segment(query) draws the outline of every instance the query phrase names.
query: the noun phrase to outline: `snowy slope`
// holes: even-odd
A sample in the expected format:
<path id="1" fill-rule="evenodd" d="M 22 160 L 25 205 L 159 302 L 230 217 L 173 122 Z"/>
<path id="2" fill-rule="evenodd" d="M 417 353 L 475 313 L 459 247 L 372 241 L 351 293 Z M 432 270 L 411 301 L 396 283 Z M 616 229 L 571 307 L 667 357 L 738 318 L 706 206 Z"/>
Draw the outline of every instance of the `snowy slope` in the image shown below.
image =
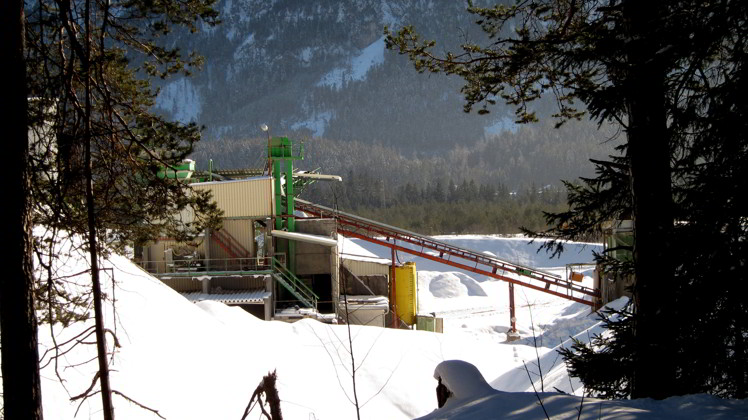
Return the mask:
<path id="1" fill-rule="evenodd" d="M 441 362 L 435 369 L 434 375 L 454 393 L 441 408 L 418 420 L 436 420 L 440 419 L 463 420 L 500 418 L 507 419 L 641 419 L 739 419 L 748 417 L 748 404 L 744 401 L 726 401 L 705 395 L 695 395 L 671 398 L 661 401 L 646 399 L 622 401 L 609 401 L 565 395 L 557 393 L 519 393 L 498 391 L 489 386 L 479 371 L 469 364 L 458 360 Z"/>
<path id="2" fill-rule="evenodd" d="M 194 72 L 189 80 L 177 77 L 171 82 L 153 81 L 162 89 L 157 101 L 157 108 L 172 118 L 184 122 L 194 121 L 206 127 L 203 134 L 208 141 L 262 136 L 258 125 L 267 124 L 275 135 L 309 136 L 405 145 L 451 145 L 455 138 L 475 142 L 483 136 L 483 127 L 493 124 L 493 118 L 462 113 L 462 97 L 458 94 L 459 80 L 440 77 L 423 77 L 413 70 L 409 60 L 385 49 L 383 31 L 385 24 L 394 30 L 406 24 L 416 25 L 427 39 L 436 39 L 449 46 L 455 45 L 462 35 L 470 34 L 473 41 L 480 39 L 481 33 L 466 10 L 465 2 L 413 2 L 398 0 L 358 0 L 354 2 L 313 2 L 302 0 L 268 1 L 246 0 L 221 0 L 214 5 L 220 13 L 221 25 L 213 27 L 202 24 L 196 33 L 175 29 L 165 40 L 167 47 L 179 46 L 184 53 L 194 50 L 204 57 L 203 70 Z M 504 115 L 503 107 L 497 106 L 494 113 Z M 399 114 L 408 115 L 407 120 L 392 117 Z"/>
<path id="3" fill-rule="evenodd" d="M 267 372 L 277 369 L 280 393 L 287 418 L 343 419 L 355 416 L 351 402 L 350 359 L 346 354 L 347 333 L 344 326 L 332 326 L 306 320 L 291 324 L 261 321 L 240 310 L 209 302 L 193 305 L 122 257 L 114 256 L 106 265 L 114 269 L 117 321 L 108 305 L 107 325 L 116 331 L 121 345 L 113 361 L 112 387 L 170 419 L 236 418 L 240 416 L 253 389 Z M 434 365 L 445 358 L 464 358 L 484 368 L 487 375 L 498 375 L 504 368 L 493 359 L 503 353 L 508 360 L 511 350 L 489 340 L 471 339 L 465 349 L 465 340 L 423 332 L 386 330 L 373 327 L 353 327 L 355 357 L 357 361 L 358 391 L 364 418 L 410 418 L 428 413 L 436 404 L 431 376 Z M 45 410 L 56 418 L 73 418 L 78 404 L 68 402 L 68 396 L 79 394 L 88 386 L 95 370 L 94 363 L 78 365 L 94 356 L 94 346 L 82 346 L 60 358 L 59 371 L 66 381 L 67 393 L 56 377 L 48 353 L 43 362 L 43 390 Z M 152 418 L 149 413 L 115 396 L 118 415 L 122 418 Z M 64 342 L 90 325 L 80 324 L 63 330 L 57 326 L 54 333 L 58 343 Z M 78 416 L 95 418 L 100 408 L 99 399 L 93 398 L 83 404 Z M 52 346 L 49 326 L 40 328 L 41 353 Z M 85 259 L 74 258 L 66 263 L 70 274 L 86 269 Z"/>
<path id="4" fill-rule="evenodd" d="M 115 274 L 104 281 L 107 295 L 116 299 L 116 320 L 111 305 L 107 305 L 106 323 L 117 335 L 120 345 L 112 362 L 112 388 L 172 419 L 211 419 L 240 418 L 252 392 L 265 373 L 277 369 L 279 393 L 285 419 L 355 419 L 350 373 L 351 369 L 346 326 L 325 325 L 309 319 L 292 324 L 260 321 L 241 310 L 210 301 L 193 305 L 122 257 L 113 255 L 105 264 Z M 474 299 L 496 300 L 494 311 L 501 312 L 503 291 L 502 284 L 442 272 L 467 288 L 467 293 L 456 291 L 449 297 L 435 296 L 446 292 L 440 286 L 430 289 L 431 309 L 451 305 L 463 309 L 448 321 L 445 334 L 352 326 L 358 393 L 363 419 L 406 419 L 428 415 L 432 418 L 494 418 L 512 415 L 516 418 L 540 418 L 533 394 L 506 394 L 532 388 L 523 367 L 524 362 L 534 375 L 537 371 L 536 359 L 540 359 L 547 390 L 570 382 L 554 351 L 554 330 L 566 336 L 584 334 L 589 329 L 599 328 L 598 321 L 582 308 L 553 297 L 527 295 L 536 324 L 536 334 L 546 341 L 536 350 L 527 339 L 509 344 L 503 342 L 503 332 L 482 331 L 481 328 L 503 328 L 507 322 L 503 314 L 467 316 Z M 75 348 L 57 359 L 58 372 L 65 381 L 67 392 L 56 375 L 48 352 L 42 361 L 44 408 L 49 418 L 73 419 L 79 404 L 68 400 L 88 388 L 96 368 L 90 361 L 95 352 L 91 345 Z M 454 358 L 472 363 L 491 386 L 503 392 L 486 394 L 481 404 L 453 405 L 450 412 L 432 412 L 436 407 L 434 368 L 441 362 Z M 659 403 L 644 401 L 627 404 L 607 403 L 613 414 L 627 418 L 646 418 L 650 413 L 665 418 L 673 410 L 685 410 L 686 404 L 699 404 L 699 418 L 730 418 L 746 412 L 746 402 L 724 402 L 701 396 Z M 61 344 L 89 326 L 81 323 L 64 329 L 45 325 L 40 328 L 40 353 L 52 347 L 52 336 Z M 559 418 L 576 417 L 577 399 L 550 394 L 544 396 L 548 405 Z M 157 418 L 148 412 L 115 395 L 117 418 Z M 95 397 L 83 403 L 76 418 L 100 418 L 100 401 Z M 65 260 L 64 272 L 73 275 L 88 268 L 83 258 L 75 255 Z M 475 238 L 474 249 L 499 250 L 503 238 Z M 530 305 L 518 313 L 524 337 L 528 337 Z M 439 273 L 419 273 L 435 281 Z M 480 287 L 487 296 L 469 295 Z"/>

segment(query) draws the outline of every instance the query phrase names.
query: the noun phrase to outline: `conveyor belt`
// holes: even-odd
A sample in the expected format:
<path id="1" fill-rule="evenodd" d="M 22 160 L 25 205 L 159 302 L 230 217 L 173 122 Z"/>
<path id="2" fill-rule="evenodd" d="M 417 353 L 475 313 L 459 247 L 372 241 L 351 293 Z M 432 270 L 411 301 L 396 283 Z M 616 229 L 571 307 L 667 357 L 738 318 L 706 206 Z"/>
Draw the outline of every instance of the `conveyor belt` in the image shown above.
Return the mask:
<path id="1" fill-rule="evenodd" d="M 335 219 L 338 225 L 337 229 L 339 233 L 345 236 L 358 238 L 390 248 L 468 271 L 498 279 L 584 304 L 594 307 L 598 305 L 599 291 L 565 280 L 559 276 L 537 269 L 509 262 L 471 250 L 453 245 L 422 235 L 308 202 L 297 198 L 295 202 L 295 209 L 318 217 Z M 428 251 L 435 251 L 439 255 L 434 255 Z"/>

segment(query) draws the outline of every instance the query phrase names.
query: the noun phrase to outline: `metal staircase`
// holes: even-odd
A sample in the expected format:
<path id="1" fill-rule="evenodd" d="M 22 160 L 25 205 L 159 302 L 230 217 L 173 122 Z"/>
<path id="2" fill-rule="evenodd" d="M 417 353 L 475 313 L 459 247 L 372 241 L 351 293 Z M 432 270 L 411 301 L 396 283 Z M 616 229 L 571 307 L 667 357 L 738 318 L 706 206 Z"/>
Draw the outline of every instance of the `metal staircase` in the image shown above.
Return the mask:
<path id="1" fill-rule="evenodd" d="M 273 258 L 273 278 L 295 297 L 305 306 L 316 310 L 319 297 L 312 290 L 312 289 L 294 275 L 288 268 L 275 258 Z"/>
<path id="2" fill-rule="evenodd" d="M 319 297 L 304 282 L 299 279 L 277 258 L 272 257 L 272 276 L 276 282 L 280 284 L 305 306 L 316 310 Z M 211 232 L 211 238 L 231 257 L 237 259 L 245 259 L 250 257 L 250 253 L 230 234 L 221 230 Z"/>
<path id="3" fill-rule="evenodd" d="M 211 238 L 232 258 L 247 258 L 251 257 L 250 252 L 230 234 L 222 230 L 216 230 L 211 232 Z"/>

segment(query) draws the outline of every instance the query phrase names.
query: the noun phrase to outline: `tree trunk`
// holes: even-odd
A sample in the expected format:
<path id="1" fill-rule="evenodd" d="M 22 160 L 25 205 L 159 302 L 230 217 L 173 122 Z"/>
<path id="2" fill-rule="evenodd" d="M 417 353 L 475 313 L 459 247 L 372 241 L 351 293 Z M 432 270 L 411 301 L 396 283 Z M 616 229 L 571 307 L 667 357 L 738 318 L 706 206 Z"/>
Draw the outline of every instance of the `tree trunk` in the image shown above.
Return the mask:
<path id="1" fill-rule="evenodd" d="M 87 0 L 85 4 L 85 51 L 86 55 L 83 60 L 85 80 L 85 113 L 84 117 L 85 129 L 85 193 L 87 216 L 88 244 L 90 255 L 95 332 L 103 413 L 104 420 L 114 420 L 114 414 L 107 358 L 107 350 L 103 316 L 103 301 L 98 263 L 97 234 L 94 199 L 91 148 L 92 136 L 91 59 L 91 1 Z"/>
<path id="2" fill-rule="evenodd" d="M 8 73 L 5 86 L 5 94 L 0 107 L 8 139 L 5 143 L 8 180 L 5 184 L 7 220 L 2 225 L 2 238 L 6 248 L 6 272 L 0 279 L 0 328 L 2 352 L 2 362 L 4 419 L 43 419 L 38 354 L 37 331 L 33 290 L 34 280 L 32 250 L 32 225 L 30 209 L 28 162 L 29 145 L 27 121 L 27 95 L 24 53 L 24 13 L 22 1 L 13 0 L 2 2 L 1 18 L 2 42 L 2 57 L 6 58 L 5 68 Z"/>
<path id="3" fill-rule="evenodd" d="M 629 68 L 627 77 L 628 149 L 634 212 L 634 259 L 636 280 L 634 294 L 636 308 L 635 335 L 635 355 L 632 390 L 632 397 L 664 398 L 673 394 L 676 388 L 672 333 L 668 332 L 673 326 L 673 295 L 674 269 L 670 260 L 673 219 L 669 141 L 665 108 L 665 66 L 658 54 L 661 48 L 657 31 L 663 15 L 662 6 L 657 2 L 630 0 L 624 3 L 624 23 L 627 31 Z"/>

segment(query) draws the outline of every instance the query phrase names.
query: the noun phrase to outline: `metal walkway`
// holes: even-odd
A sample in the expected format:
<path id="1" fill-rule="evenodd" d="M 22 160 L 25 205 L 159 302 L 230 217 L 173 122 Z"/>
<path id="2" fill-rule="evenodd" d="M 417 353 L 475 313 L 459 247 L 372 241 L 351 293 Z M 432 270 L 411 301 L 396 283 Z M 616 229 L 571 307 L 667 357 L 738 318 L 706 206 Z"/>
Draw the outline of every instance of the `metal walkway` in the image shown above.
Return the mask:
<path id="1" fill-rule="evenodd" d="M 429 237 L 308 202 L 297 198 L 295 204 L 295 209 L 317 217 L 335 219 L 337 223 L 337 231 L 344 236 L 362 239 L 395 250 L 407 253 L 471 272 L 505 281 L 510 284 L 510 306 L 511 317 L 514 318 L 513 284 L 526 287 L 596 308 L 599 306 L 599 291 L 565 280 L 557 275 L 533 268 L 505 261 L 479 252 L 456 246 Z"/>

